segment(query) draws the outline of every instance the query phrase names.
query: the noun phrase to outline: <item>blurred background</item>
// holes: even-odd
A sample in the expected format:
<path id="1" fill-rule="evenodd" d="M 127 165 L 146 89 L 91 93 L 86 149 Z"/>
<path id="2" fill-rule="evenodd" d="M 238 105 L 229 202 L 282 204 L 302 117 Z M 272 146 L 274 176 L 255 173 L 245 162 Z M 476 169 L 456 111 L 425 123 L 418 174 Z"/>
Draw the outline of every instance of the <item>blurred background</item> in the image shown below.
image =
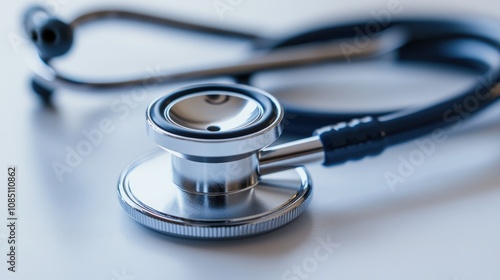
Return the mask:
<path id="1" fill-rule="evenodd" d="M 33 94 L 29 83 L 31 75 L 29 53 L 31 47 L 21 27 L 22 13 L 32 5 L 44 5 L 63 19 L 70 20 L 88 10 L 116 7 L 242 30 L 272 38 L 277 38 L 325 24 L 358 19 L 375 20 L 394 4 L 400 8 L 392 17 L 417 16 L 491 18 L 500 20 L 500 6 L 497 1 L 447 1 L 394 0 L 358 1 L 267 1 L 259 0 L 117 1 L 42 0 L 6 2 L 1 10 L 0 119 L 2 129 L 0 166 L 18 165 L 18 272 L 10 273 L 5 262 L 0 263 L 0 279 L 256 279 L 434 279 L 439 280 L 500 279 L 500 226 L 498 219 L 500 212 L 500 107 L 496 105 L 459 129 L 448 133 L 445 142 L 436 144 L 436 149 L 396 185 L 389 184 L 385 175 L 396 170 L 421 146 L 414 142 L 392 148 L 380 156 L 328 169 L 318 165 L 309 166 L 316 191 L 311 206 L 301 217 L 286 227 L 262 236 L 231 241 L 197 241 L 168 237 L 144 228 L 131 220 L 119 206 L 116 195 L 116 184 L 121 171 L 131 160 L 156 147 L 146 136 L 144 113 L 151 100 L 187 83 L 148 87 L 144 95 L 125 90 L 103 95 L 61 89 L 56 92 L 52 109 L 45 108 Z M 462 70 L 418 64 L 396 65 L 387 59 L 382 61 L 329 65 L 268 73 L 257 77 L 254 84 L 277 96 L 286 106 L 300 105 L 323 110 L 384 110 L 429 103 L 456 93 L 474 81 L 474 76 Z M 104 21 L 78 28 L 72 51 L 54 62 L 65 73 L 104 80 L 116 77 L 143 76 L 247 60 L 252 54 L 250 44 L 244 40 L 228 39 L 133 22 Z M 103 120 L 110 120 L 114 128 L 70 171 L 60 176 L 53 170 L 54 163 L 64 163 L 69 150 L 74 149 L 85 139 L 84 131 L 96 129 Z M 6 223 L 6 184 L 0 191 L 0 219 Z M 7 231 L 3 225 L 0 229 L 0 253 L 5 256 Z M 2 171 L 0 182 L 6 182 L 7 175 Z M 227 82 L 232 80 L 221 78 L 210 81 Z M 296 137 L 285 135 L 286 140 Z"/>

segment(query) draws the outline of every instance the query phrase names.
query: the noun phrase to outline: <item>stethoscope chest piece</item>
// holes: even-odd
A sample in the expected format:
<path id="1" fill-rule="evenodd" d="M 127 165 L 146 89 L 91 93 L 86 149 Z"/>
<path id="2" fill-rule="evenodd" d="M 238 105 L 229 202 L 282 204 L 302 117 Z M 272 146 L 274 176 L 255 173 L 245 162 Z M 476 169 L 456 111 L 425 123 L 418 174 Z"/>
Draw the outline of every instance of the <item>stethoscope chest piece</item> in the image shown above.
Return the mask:
<path id="1" fill-rule="evenodd" d="M 306 170 L 301 166 L 265 175 L 261 174 L 259 166 L 260 151 L 278 138 L 282 131 L 284 113 L 277 100 L 265 92 L 247 86 L 211 84 L 184 88 L 157 100 L 150 105 L 147 112 L 148 134 L 164 151 L 156 151 L 141 157 L 124 170 L 118 185 L 118 194 L 122 206 L 133 219 L 145 226 L 164 233 L 185 237 L 214 239 L 243 237 L 264 233 L 285 225 L 303 212 L 311 197 L 311 183 Z"/>

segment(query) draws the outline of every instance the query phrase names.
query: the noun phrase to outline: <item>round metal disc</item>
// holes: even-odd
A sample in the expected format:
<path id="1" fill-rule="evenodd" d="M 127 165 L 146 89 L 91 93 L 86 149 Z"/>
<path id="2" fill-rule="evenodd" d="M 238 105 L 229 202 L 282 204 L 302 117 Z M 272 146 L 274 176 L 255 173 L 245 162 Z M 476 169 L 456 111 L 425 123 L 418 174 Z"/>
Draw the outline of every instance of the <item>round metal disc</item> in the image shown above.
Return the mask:
<path id="1" fill-rule="evenodd" d="M 135 220 L 145 226 L 163 233 L 185 237 L 212 239 L 234 238 L 255 235 L 271 231 L 288 223 L 300 215 L 305 209 L 311 198 L 312 188 L 308 173 L 303 166 L 263 176 L 257 185 L 240 191 L 222 195 L 208 195 L 186 192 L 175 185 L 171 179 L 170 154 L 164 151 L 159 151 L 142 156 L 125 169 L 120 178 L 118 186 L 118 194 L 122 207 Z"/>
<path id="2" fill-rule="evenodd" d="M 249 126 L 258 120 L 263 114 L 264 109 L 256 100 L 241 94 L 219 91 L 211 91 L 189 95 L 172 101 L 165 109 L 165 118 L 182 127 L 189 129 L 215 132 L 220 131 L 230 131 L 239 128 Z"/>

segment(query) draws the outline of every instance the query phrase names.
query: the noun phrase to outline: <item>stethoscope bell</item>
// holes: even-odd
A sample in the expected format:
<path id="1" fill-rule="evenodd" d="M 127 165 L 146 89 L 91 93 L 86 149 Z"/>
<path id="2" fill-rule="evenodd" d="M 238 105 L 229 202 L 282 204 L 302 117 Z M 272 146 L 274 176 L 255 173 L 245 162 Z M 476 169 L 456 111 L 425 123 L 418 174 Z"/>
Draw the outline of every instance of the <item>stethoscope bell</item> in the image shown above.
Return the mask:
<path id="1" fill-rule="evenodd" d="M 118 183 L 118 193 L 122 207 L 135 220 L 145 226 L 164 233 L 185 237 L 214 239 L 243 237 L 264 233 L 285 225 L 300 215 L 307 205 L 311 196 L 311 183 L 305 168 L 297 167 L 263 175 L 259 163 L 260 151 L 278 138 L 282 131 L 284 112 L 278 101 L 266 92 L 250 87 L 238 85 L 209 84 L 184 88 L 157 100 L 150 105 L 147 112 L 148 134 L 158 145 L 167 151 L 153 152 L 138 159 L 125 169 Z"/>

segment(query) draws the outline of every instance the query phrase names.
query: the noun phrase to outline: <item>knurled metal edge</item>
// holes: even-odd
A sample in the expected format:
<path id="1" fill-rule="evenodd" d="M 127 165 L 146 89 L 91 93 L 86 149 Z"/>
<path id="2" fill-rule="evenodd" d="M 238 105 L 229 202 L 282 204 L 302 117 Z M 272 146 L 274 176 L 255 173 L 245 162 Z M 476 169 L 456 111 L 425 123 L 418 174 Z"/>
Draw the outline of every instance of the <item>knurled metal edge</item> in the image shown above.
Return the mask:
<path id="1" fill-rule="evenodd" d="M 128 204 L 122 197 L 123 193 L 120 192 L 120 189 L 124 187 L 120 181 L 119 185 L 119 198 L 122 208 L 135 220 L 142 225 L 163 233 L 184 237 L 206 239 L 227 239 L 257 235 L 271 231 L 287 224 L 299 216 L 306 208 L 310 202 L 312 194 L 312 187 L 308 179 L 308 188 L 300 199 L 297 199 L 281 209 L 277 209 L 277 212 L 261 217 L 259 221 L 246 224 L 237 224 L 228 226 L 220 224 L 209 225 L 209 220 L 206 225 L 200 225 L 196 224 L 188 225 L 177 223 L 174 221 L 170 221 L 155 217 Z M 294 209 L 288 210 L 291 206 Z M 126 191 L 124 195 L 129 195 Z"/>

